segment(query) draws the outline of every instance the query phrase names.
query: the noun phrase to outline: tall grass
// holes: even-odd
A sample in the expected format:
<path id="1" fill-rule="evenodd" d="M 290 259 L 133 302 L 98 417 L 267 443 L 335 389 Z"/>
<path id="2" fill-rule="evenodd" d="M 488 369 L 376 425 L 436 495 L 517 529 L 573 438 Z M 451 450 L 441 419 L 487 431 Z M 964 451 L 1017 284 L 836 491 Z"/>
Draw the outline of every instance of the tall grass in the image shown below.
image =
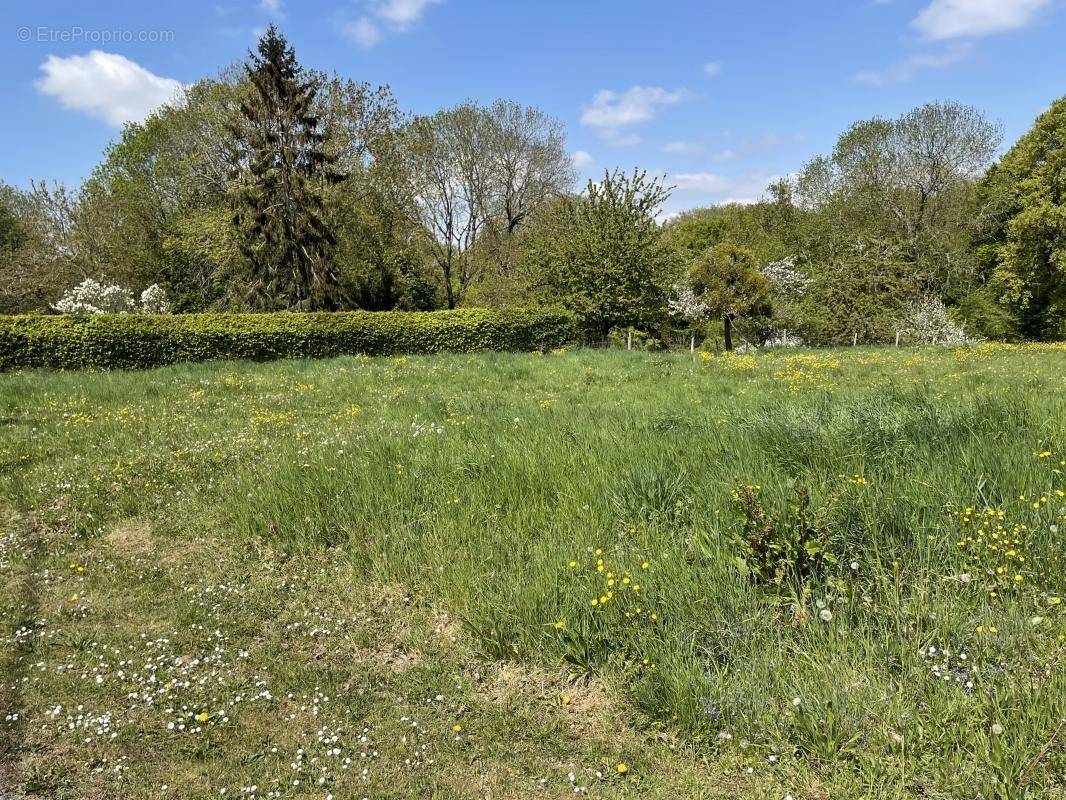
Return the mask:
<path id="1" fill-rule="evenodd" d="M 620 678 L 645 725 L 666 728 L 710 751 L 737 750 L 757 760 L 794 752 L 825 770 L 850 769 L 874 796 L 885 793 L 1020 797 L 1066 770 L 1061 746 L 1041 750 L 1066 714 L 1063 544 L 1066 353 L 1062 348 L 987 347 L 955 352 L 873 350 L 703 358 L 606 353 L 452 356 L 172 367 L 148 373 L 6 375 L 0 378 L 0 414 L 30 409 L 35 418 L 5 447 L 10 497 L 90 536 L 122 516 L 162 517 L 190 531 L 201 513 L 243 539 L 285 553 L 328 548 L 338 565 L 370 581 L 387 580 L 450 610 L 485 657 L 563 666 L 577 675 L 609 674 Z M 986 509 L 1021 528 L 1001 550 L 965 545 L 966 525 Z M 747 530 L 766 525 L 775 559 L 760 578 Z M 78 518 L 45 502 L 60 484 L 71 486 Z M 997 574 L 1007 549 L 1017 551 L 1005 576 Z M 747 485 L 756 508 L 737 500 Z"/>

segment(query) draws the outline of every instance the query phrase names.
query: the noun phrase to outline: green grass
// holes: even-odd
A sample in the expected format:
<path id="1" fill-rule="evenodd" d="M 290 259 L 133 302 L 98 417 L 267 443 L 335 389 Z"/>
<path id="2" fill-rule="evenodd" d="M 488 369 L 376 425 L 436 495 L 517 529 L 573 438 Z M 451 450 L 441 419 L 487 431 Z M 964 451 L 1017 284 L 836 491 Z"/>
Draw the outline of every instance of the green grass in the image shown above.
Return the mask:
<path id="1" fill-rule="evenodd" d="M 0 616 L 0 782 L 20 797 L 562 797 L 579 788 L 592 797 L 1063 797 L 1066 780 L 1066 579 L 1064 575 L 1066 348 L 988 345 L 962 350 L 849 350 L 714 358 L 597 352 L 186 365 L 144 372 L 0 374 L 0 461 L 3 465 Z"/>

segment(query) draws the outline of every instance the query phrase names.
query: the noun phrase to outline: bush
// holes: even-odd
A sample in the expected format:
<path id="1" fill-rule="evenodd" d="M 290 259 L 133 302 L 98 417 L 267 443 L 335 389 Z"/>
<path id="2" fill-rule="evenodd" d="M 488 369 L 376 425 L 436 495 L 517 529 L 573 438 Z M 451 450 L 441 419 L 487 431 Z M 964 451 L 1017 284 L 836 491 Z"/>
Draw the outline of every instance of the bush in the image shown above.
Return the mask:
<path id="1" fill-rule="evenodd" d="M 0 370 L 19 368 L 146 368 L 172 363 L 221 359 L 272 360 L 282 358 L 314 358 L 356 354 L 378 355 L 496 350 L 526 351 L 559 347 L 578 340 L 574 318 L 565 312 L 548 310 L 504 310 L 464 309 L 434 312 L 372 312 L 152 315 L 102 314 L 86 316 L 0 316 Z"/>

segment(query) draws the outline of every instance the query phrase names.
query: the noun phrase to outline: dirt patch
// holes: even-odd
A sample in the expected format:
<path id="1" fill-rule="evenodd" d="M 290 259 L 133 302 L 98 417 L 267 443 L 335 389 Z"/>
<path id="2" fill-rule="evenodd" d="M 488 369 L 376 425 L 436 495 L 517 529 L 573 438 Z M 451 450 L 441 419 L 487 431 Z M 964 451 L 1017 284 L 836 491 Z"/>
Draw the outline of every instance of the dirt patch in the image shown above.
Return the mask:
<path id="1" fill-rule="evenodd" d="M 113 549 L 132 554 L 143 554 L 149 552 L 153 549 L 153 541 L 150 528 L 147 524 L 137 521 L 129 521 L 113 528 L 103 539 L 105 545 Z"/>
<path id="2" fill-rule="evenodd" d="M 630 733 L 628 727 L 623 720 L 609 690 L 601 680 L 593 678 L 572 680 L 556 672 L 525 665 L 504 662 L 494 665 L 482 679 L 483 693 L 490 702 L 505 705 L 531 703 L 541 708 L 548 707 L 562 715 L 568 727 L 577 735 L 616 739 L 617 735 Z"/>

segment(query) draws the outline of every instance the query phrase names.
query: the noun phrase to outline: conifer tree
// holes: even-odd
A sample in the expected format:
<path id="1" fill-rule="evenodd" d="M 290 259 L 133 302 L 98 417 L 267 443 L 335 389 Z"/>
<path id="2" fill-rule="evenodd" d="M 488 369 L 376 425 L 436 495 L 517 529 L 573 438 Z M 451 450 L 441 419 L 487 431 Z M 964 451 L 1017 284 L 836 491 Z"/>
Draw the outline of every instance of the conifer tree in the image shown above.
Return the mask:
<path id="1" fill-rule="evenodd" d="M 335 310 L 343 305 L 344 289 L 331 261 L 336 238 L 324 218 L 324 193 L 327 186 L 345 178 L 334 169 L 335 159 L 327 150 L 324 129 L 313 110 L 317 88 L 312 80 L 307 80 L 295 57 L 294 50 L 272 24 L 244 66 L 250 85 L 247 99 L 241 103 L 241 120 L 234 129 L 238 152 L 234 220 L 249 271 L 248 301 L 254 310 Z"/>

